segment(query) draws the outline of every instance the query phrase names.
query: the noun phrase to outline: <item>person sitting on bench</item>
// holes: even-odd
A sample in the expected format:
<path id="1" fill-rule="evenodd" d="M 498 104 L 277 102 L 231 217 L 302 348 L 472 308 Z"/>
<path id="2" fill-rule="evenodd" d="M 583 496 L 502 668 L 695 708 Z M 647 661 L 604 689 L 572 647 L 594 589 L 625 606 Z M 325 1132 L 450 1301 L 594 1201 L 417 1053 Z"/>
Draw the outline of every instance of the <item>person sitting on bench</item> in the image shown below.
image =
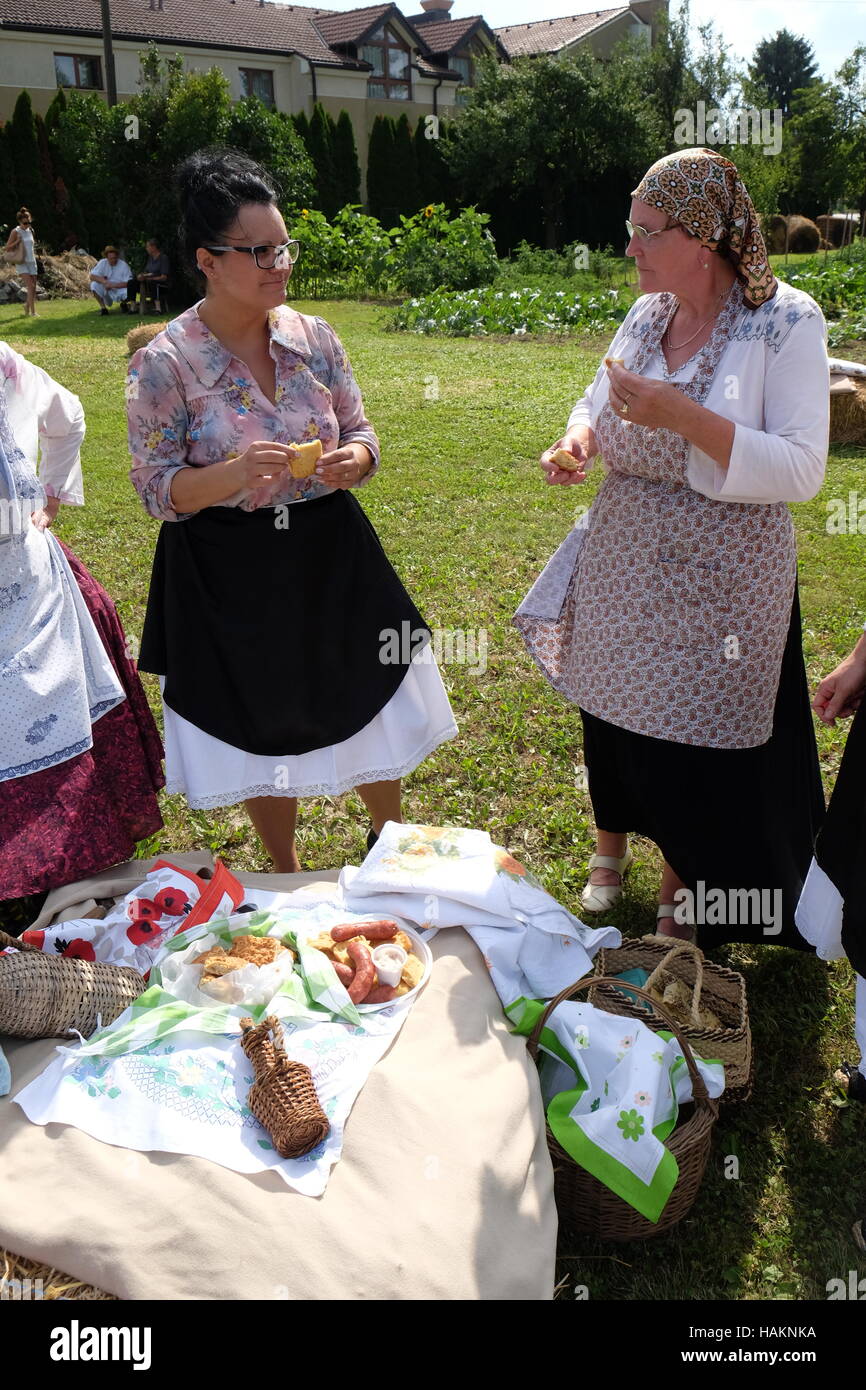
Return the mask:
<path id="1" fill-rule="evenodd" d="M 123 305 L 127 294 L 127 285 L 132 275 L 131 269 L 126 262 L 119 257 L 118 249 L 113 244 L 105 247 L 103 257 L 92 269 L 90 279 L 90 289 L 100 304 L 100 313 L 106 315 L 111 304 L 120 301 Z"/>
<path id="2" fill-rule="evenodd" d="M 168 258 L 161 250 L 159 243 L 154 237 L 146 241 L 147 260 L 145 269 L 129 281 L 127 288 L 127 299 L 121 311 L 128 312 L 127 305 L 134 306 L 140 292 L 142 299 L 142 311 L 144 311 L 144 302 L 148 297 L 156 300 L 162 298 L 169 286 L 170 266 Z"/>

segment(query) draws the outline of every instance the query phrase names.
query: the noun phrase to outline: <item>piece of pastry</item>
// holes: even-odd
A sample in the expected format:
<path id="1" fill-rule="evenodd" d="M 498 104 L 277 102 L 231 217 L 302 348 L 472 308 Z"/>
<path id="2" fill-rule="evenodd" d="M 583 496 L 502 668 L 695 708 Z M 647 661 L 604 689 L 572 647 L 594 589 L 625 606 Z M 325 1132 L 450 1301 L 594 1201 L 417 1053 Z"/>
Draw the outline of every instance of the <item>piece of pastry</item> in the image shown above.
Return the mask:
<path id="1" fill-rule="evenodd" d="M 315 466 L 323 451 L 320 439 L 304 443 L 291 443 L 289 447 L 298 451 L 300 456 L 292 459 L 289 464 L 293 477 L 301 479 L 311 476 L 315 471 Z"/>
<path id="2" fill-rule="evenodd" d="M 244 935 L 235 938 L 228 956 L 239 959 L 246 964 L 253 964 L 259 967 L 272 963 L 278 956 L 287 950 L 277 938 L 267 936 L 263 937 Z"/>
<path id="3" fill-rule="evenodd" d="M 551 456 L 551 462 L 555 463 L 559 468 L 568 471 L 577 471 L 582 469 L 583 465 L 582 461 L 578 460 L 571 452 L 563 448 L 559 448 Z"/>

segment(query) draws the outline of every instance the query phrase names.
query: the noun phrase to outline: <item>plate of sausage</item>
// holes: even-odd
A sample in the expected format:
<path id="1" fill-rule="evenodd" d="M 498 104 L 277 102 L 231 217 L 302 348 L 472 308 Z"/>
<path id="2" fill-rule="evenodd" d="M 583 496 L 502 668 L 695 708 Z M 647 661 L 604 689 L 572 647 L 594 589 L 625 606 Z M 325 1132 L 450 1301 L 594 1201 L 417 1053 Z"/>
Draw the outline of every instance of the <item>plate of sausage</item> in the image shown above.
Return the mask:
<path id="1" fill-rule="evenodd" d="M 428 945 L 412 927 L 401 919 L 369 916 L 338 923 L 324 931 L 318 928 L 304 934 L 304 943 L 321 951 L 328 958 L 353 1003 L 363 1012 L 379 1009 L 418 992 L 424 985 L 432 969 L 432 955 Z"/>

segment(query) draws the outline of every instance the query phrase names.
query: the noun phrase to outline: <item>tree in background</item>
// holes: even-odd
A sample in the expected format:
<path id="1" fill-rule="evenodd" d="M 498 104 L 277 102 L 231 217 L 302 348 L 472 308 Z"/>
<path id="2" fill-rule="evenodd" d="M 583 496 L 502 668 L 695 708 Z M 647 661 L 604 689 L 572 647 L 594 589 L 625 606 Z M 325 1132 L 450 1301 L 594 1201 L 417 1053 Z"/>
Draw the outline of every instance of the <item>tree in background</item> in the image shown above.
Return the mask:
<path id="1" fill-rule="evenodd" d="M 845 60 L 836 74 L 839 85 L 840 98 L 839 107 L 843 123 L 840 145 L 846 171 L 844 197 L 859 210 L 862 225 L 866 204 L 866 45 L 858 44 L 849 58 Z"/>
<path id="2" fill-rule="evenodd" d="M 5 129 L 8 149 L 11 160 L 18 207 L 24 205 L 30 210 L 37 239 L 41 241 L 51 236 L 54 222 L 52 190 L 51 183 L 46 181 L 41 159 L 36 125 L 29 93 L 23 90 L 17 99 L 12 116 Z M 15 207 L 10 225 L 14 225 Z"/>
<path id="3" fill-rule="evenodd" d="M 399 206 L 395 194 L 395 153 L 394 149 L 395 127 L 392 118 L 384 116 L 376 116 L 371 129 L 369 141 L 367 177 L 367 197 L 369 214 L 377 218 L 386 228 L 394 225 L 399 215 Z"/>
<path id="4" fill-rule="evenodd" d="M 798 89 L 810 87 L 817 82 L 817 68 L 812 47 L 805 38 L 796 36 L 783 28 L 773 38 L 762 40 L 757 46 L 748 72 L 752 80 L 760 80 L 766 89 L 772 107 L 781 109 L 785 117 L 792 112 L 794 94 Z"/>
<path id="5" fill-rule="evenodd" d="M 419 190 L 419 206 L 443 203 L 450 208 L 457 208 L 456 195 L 447 162 L 443 156 L 443 143 L 447 137 L 446 123 L 440 119 L 436 136 L 431 133 L 437 128 L 428 124 L 427 118 L 422 114 L 418 119 L 414 135 Z"/>
<path id="6" fill-rule="evenodd" d="M 360 204 L 361 175 L 353 126 L 350 118 L 346 110 L 341 110 L 335 129 L 332 144 L 332 153 L 335 182 L 338 200 L 338 207 Z"/>
<path id="7" fill-rule="evenodd" d="M 8 136 L 8 123 L 0 129 L 0 226 L 6 227 L 6 237 L 15 223 L 15 214 L 21 205 L 21 201 L 17 194 L 17 187 Z"/>
<path id="8" fill-rule="evenodd" d="M 399 214 L 410 217 L 416 213 L 422 205 L 415 143 L 408 119 L 404 111 L 396 122 L 394 134 L 394 184 L 395 204 Z"/>
<path id="9" fill-rule="evenodd" d="M 342 205 L 338 192 L 334 157 L 335 123 L 330 115 L 318 101 L 314 107 L 309 129 L 308 151 L 315 171 L 316 189 L 314 204 L 330 221 Z"/>

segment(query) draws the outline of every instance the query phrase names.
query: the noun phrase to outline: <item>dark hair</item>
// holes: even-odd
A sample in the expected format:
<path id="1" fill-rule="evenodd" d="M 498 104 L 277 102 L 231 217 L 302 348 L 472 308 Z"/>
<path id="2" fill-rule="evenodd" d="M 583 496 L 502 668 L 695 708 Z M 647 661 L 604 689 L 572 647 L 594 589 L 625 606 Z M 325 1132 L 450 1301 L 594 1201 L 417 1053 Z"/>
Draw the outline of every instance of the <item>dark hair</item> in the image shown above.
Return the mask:
<path id="1" fill-rule="evenodd" d="M 253 203 L 269 205 L 277 203 L 278 191 L 274 180 L 260 165 L 236 149 L 224 147 L 208 147 L 193 154 L 175 168 L 174 177 L 181 213 L 178 235 L 179 246 L 191 269 L 201 281 L 205 279 L 196 263 L 196 250 L 202 246 L 221 242 L 227 229 L 237 217 L 243 205 Z"/>
<path id="2" fill-rule="evenodd" d="M 16 215 L 17 220 L 19 221 L 25 216 L 32 219 L 32 215 L 27 207 L 22 206 L 18 211 Z"/>
<path id="3" fill-rule="evenodd" d="M 158 238 L 154 236 L 151 236 L 146 239 L 146 245 L 149 244 L 155 246 L 160 252 L 162 248 L 161 244 Z"/>

